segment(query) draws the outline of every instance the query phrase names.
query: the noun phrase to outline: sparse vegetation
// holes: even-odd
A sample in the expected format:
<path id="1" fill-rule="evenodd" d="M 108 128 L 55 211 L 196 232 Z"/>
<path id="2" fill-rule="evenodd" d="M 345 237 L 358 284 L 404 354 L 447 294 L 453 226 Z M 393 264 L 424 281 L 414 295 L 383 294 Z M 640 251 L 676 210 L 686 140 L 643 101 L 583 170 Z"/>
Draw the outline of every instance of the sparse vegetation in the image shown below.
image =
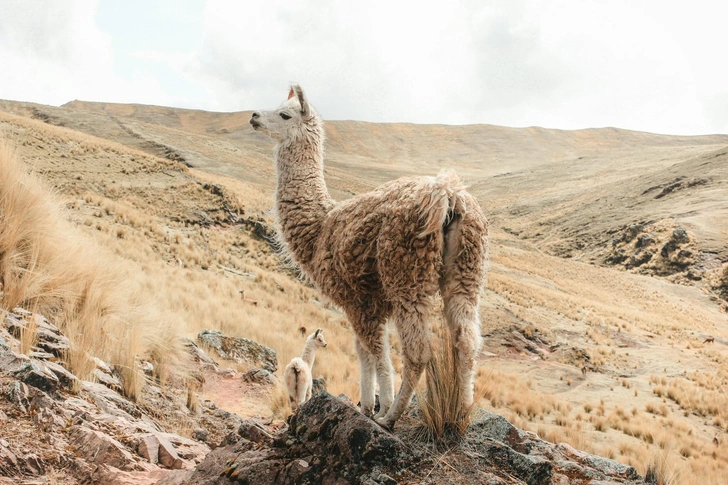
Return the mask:
<path id="1" fill-rule="evenodd" d="M 154 359 L 156 376 L 162 383 L 181 366 L 166 349 L 174 347 L 178 335 L 193 338 L 201 328 L 217 328 L 230 335 L 245 336 L 275 349 L 284 364 L 300 352 L 299 326 L 324 328 L 330 345 L 316 360 L 332 394 L 344 393 L 358 401 L 358 365 L 345 317 L 322 302 L 318 293 L 289 273 L 255 228 L 270 227 L 273 183 L 268 149 L 244 151 L 238 141 L 216 139 L 204 130 L 162 129 L 154 137 L 169 136 L 175 143 L 207 157 L 241 165 L 246 172 L 241 180 L 218 168 L 208 174 L 114 142 L 0 111 L 0 133 L 15 144 L 17 156 L 44 183 L 55 188 L 54 200 L 43 186 L 35 199 L 12 199 L 7 170 L 2 171 L 3 202 L 17 205 L 2 214 L 1 225 L 22 215 L 28 222 L 0 234 L 0 248 L 16 248 L 0 258 L 3 309 L 22 304 L 61 325 L 74 344 L 66 359 L 76 374 L 87 377 L 94 367 L 87 354 L 96 354 L 126 373 L 125 391 L 133 396 L 144 381 L 135 366 L 135 357 L 145 355 Z M 493 216 L 492 268 L 481 310 L 484 334 L 513 325 L 526 340 L 547 334 L 554 344 L 512 352 L 500 336 L 488 344 L 479 366 L 476 393 L 480 405 L 501 413 L 516 425 L 536 432 L 544 438 L 619 460 L 655 477 L 653 483 L 676 484 L 721 483 L 728 461 L 727 368 L 725 312 L 716 311 L 702 291 L 686 286 L 587 264 L 597 257 L 574 248 L 572 239 L 560 233 L 562 212 L 579 221 L 566 204 L 544 218 L 530 200 L 549 201 L 572 193 L 573 178 L 544 190 L 513 172 L 522 190 L 517 203 L 501 192 L 512 186 L 475 182 L 472 189 Z M 349 161 L 342 155 L 327 167 L 327 176 L 340 199 L 363 191 L 411 167 L 393 164 L 384 175 L 372 170 L 367 159 Z M 705 152 L 705 147 L 685 147 L 665 153 L 664 147 L 655 150 L 667 166 L 679 157 Z M 716 292 L 728 282 L 728 265 L 722 263 L 703 279 Z M 278 418 L 288 415 L 287 400 L 272 395 L 270 407 Z M 398 338 L 392 338 L 394 367 L 400 369 Z M 203 391 L 189 394 L 191 409 L 205 396 Z M 605 237 L 608 227 L 580 222 Z M 588 201 L 610 196 L 599 189 L 589 194 Z M 594 219 L 582 200 L 578 209 Z M 512 225 L 519 237 L 501 229 Z M 24 179 L 23 190 L 37 183 Z M 40 247 L 26 242 L 42 238 Z M 573 255 L 570 260 L 548 254 Z M 37 203 L 40 211 L 25 210 Z M 25 346 L 33 346 L 30 332 Z M 579 171 L 580 182 L 589 176 Z"/>

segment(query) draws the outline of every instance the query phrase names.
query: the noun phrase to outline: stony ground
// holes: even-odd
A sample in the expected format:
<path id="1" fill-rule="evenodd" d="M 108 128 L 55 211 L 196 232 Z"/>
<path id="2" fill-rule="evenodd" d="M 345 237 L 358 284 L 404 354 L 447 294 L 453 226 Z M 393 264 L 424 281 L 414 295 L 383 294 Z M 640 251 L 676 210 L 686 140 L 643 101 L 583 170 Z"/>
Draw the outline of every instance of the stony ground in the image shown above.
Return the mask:
<path id="1" fill-rule="evenodd" d="M 480 410 L 463 440 L 436 446 L 420 437 L 415 407 L 402 419 L 394 435 L 359 413 L 355 404 L 342 394 L 338 399 L 322 390 L 285 423 L 264 418 L 271 411 L 265 400 L 277 378 L 268 370 L 255 367 L 244 373 L 221 367 L 193 341 L 185 341 L 190 366 L 195 364 L 197 388 L 186 387 L 198 404 L 191 405 L 184 388 L 173 382 L 162 385 L 150 379 L 137 403 L 126 399 L 118 391 L 118 380 L 113 369 L 97 360 L 97 382 L 81 381 L 63 367 L 60 359 L 68 343 L 60 330 L 42 316 L 19 309 L 4 315 L 0 335 L 0 420 L 4 429 L 0 441 L 0 483 L 33 484 L 103 483 L 108 484 L 214 484 L 241 483 L 270 484 L 361 483 L 366 484 L 451 483 L 530 484 L 565 483 L 638 483 L 641 479 L 634 468 L 575 450 L 566 444 L 554 445 L 512 426 L 501 416 Z M 199 344 L 226 359 L 277 368 L 275 353 L 247 339 L 234 339 L 217 332 L 200 332 Z M 22 337 L 33 320 L 37 337 L 26 355 L 21 353 Z M 149 369 L 151 362 L 139 362 L 140 368 Z M 179 434 L 186 426 L 189 436 Z M 257 410 L 265 412 L 249 418 Z"/>

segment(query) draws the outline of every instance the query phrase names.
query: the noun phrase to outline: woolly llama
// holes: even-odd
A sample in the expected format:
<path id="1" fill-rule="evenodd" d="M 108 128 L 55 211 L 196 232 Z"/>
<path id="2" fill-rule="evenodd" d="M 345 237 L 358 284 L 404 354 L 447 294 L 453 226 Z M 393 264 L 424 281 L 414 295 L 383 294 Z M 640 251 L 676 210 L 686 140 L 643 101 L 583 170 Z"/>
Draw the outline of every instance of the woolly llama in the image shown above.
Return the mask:
<path id="1" fill-rule="evenodd" d="M 292 410 L 295 411 L 300 405 L 311 397 L 313 385 L 312 372 L 316 352 L 319 347 L 326 347 L 327 343 L 324 339 L 322 329 L 317 329 L 314 333 L 307 338 L 301 357 L 294 357 L 284 370 L 284 381 L 287 389 Z"/>
<path id="2" fill-rule="evenodd" d="M 285 102 L 277 110 L 252 112 L 250 124 L 276 141 L 274 154 L 277 171 L 276 205 L 280 237 L 291 258 L 325 295 L 344 311 L 353 328 L 360 367 L 361 412 L 373 416 L 376 382 L 380 389 L 380 409 L 374 419 L 390 430 L 408 405 L 431 354 L 428 317 L 433 304 L 433 296 L 440 291 L 456 361 L 456 372 L 462 398 L 463 411 L 472 405 L 474 369 L 480 346 L 479 296 L 485 281 L 488 256 L 488 225 L 477 202 L 464 188 L 453 171 L 444 171 L 435 177 L 410 177 L 388 182 L 371 192 L 337 203 L 329 195 L 324 178 L 324 134 L 323 123 L 299 86 L 293 85 Z M 403 353 L 402 384 L 395 398 L 386 322 L 392 318 L 400 336 Z"/>

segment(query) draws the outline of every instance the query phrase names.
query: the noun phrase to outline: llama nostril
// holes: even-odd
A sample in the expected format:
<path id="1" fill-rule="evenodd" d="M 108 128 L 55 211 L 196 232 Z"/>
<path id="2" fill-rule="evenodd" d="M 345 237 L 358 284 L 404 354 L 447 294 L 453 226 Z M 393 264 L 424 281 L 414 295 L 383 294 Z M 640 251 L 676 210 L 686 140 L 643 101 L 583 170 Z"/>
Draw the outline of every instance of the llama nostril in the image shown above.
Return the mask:
<path id="1" fill-rule="evenodd" d="M 252 116 L 253 119 L 261 117 L 259 116 L 261 115 L 257 112 L 253 112 L 251 116 Z"/>

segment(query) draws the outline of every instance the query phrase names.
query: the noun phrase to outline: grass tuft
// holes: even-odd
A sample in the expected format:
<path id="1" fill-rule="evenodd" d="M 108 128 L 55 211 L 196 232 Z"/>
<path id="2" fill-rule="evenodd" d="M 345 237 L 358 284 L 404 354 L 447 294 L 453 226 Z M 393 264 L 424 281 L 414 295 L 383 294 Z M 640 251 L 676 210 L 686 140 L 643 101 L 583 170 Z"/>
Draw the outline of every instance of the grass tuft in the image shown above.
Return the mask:
<path id="1" fill-rule="evenodd" d="M 473 405 L 464 408 L 462 395 L 460 391 L 460 383 L 459 374 L 456 369 L 455 351 L 450 343 L 451 339 L 447 329 L 443 329 L 433 340 L 432 357 L 426 368 L 426 391 L 418 390 L 417 397 L 421 419 L 420 432 L 426 440 L 438 443 L 460 439 L 465 433 L 472 419 Z"/>

